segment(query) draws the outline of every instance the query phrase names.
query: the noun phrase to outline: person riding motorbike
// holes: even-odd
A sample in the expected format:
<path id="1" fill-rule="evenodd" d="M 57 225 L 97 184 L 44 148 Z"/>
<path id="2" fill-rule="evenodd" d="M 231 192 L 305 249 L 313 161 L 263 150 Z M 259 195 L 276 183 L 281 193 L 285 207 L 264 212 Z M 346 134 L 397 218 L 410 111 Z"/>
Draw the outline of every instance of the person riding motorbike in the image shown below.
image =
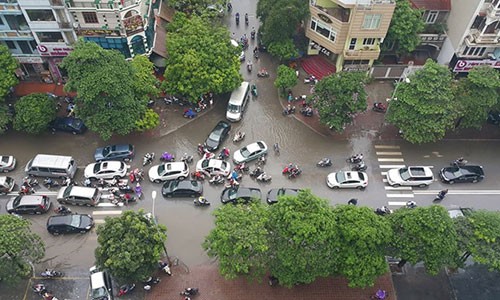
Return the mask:
<path id="1" fill-rule="evenodd" d="M 68 207 L 61 205 L 57 208 L 56 208 L 55 212 L 59 214 L 67 214 L 71 213 L 71 211 Z"/>
<path id="2" fill-rule="evenodd" d="M 240 14 L 237 12 L 235 15 L 236 24 L 239 25 Z"/>
<path id="3" fill-rule="evenodd" d="M 248 13 L 245 13 L 245 22 L 247 26 L 249 22 L 249 20 Z"/>
<path id="4" fill-rule="evenodd" d="M 201 196 L 196 199 L 194 200 L 197 201 L 199 204 L 204 205 L 209 203 L 207 199 L 203 196 Z"/>

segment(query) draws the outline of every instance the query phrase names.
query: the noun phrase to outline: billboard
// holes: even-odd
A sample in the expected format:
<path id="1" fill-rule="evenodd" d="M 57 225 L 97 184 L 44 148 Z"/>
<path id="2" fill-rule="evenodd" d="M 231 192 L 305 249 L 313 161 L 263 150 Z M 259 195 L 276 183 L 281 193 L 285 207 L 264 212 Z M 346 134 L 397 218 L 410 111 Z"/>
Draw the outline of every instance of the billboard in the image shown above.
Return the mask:
<path id="1" fill-rule="evenodd" d="M 492 60 L 458 60 L 453 69 L 453 72 L 469 72 L 472 68 L 476 66 L 485 65 L 489 66 L 493 68 L 500 69 L 500 61 Z"/>

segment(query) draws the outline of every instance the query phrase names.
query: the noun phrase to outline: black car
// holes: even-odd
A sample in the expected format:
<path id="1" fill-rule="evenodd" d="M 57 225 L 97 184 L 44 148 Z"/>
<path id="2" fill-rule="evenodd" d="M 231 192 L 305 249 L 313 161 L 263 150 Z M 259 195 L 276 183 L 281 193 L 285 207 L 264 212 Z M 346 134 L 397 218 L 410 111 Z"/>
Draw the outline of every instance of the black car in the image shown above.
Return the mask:
<path id="1" fill-rule="evenodd" d="M 70 214 L 68 215 L 63 215 L 53 216 L 48 219 L 47 224 L 47 228 L 48 232 L 54 235 L 69 233 L 85 233 L 91 230 L 94 225 L 93 217 L 85 214 Z"/>
<path id="2" fill-rule="evenodd" d="M 268 204 L 273 204 L 278 202 L 278 198 L 282 196 L 295 196 L 299 193 L 300 189 L 284 188 L 280 188 L 278 189 L 272 189 L 268 192 L 266 200 Z"/>
<path id="3" fill-rule="evenodd" d="M 82 120 L 78 118 L 68 117 L 58 117 L 52 121 L 49 125 L 50 129 L 54 132 L 57 131 L 61 131 L 68 132 L 74 134 L 80 134 L 84 133 L 87 129 L 87 128 Z"/>
<path id="4" fill-rule="evenodd" d="M 458 166 L 446 167 L 440 170 L 440 177 L 442 181 L 449 184 L 467 182 L 471 182 L 475 183 L 484 179 L 484 172 L 482 166 L 470 165 L 463 166 Z"/>
<path id="5" fill-rule="evenodd" d="M 231 129 L 231 125 L 228 123 L 224 121 L 219 121 L 212 131 L 211 132 L 205 142 L 205 146 L 207 150 L 212 151 L 217 150 L 222 143 L 228 135 L 228 134 Z"/>
<path id="6" fill-rule="evenodd" d="M 162 195 L 165 197 L 197 197 L 202 195 L 203 191 L 203 187 L 200 181 L 193 180 L 169 180 L 165 182 L 162 188 Z"/>
<path id="7" fill-rule="evenodd" d="M 500 112 L 496 111 L 491 111 L 488 113 L 487 122 L 487 123 L 496 125 L 500 125 Z"/>
<path id="8" fill-rule="evenodd" d="M 134 156 L 134 146 L 130 144 L 118 144 L 116 145 L 112 145 L 96 149 L 95 152 L 94 157 L 96 161 L 117 160 L 130 161 Z"/>
<path id="9" fill-rule="evenodd" d="M 224 189 L 221 195 L 221 201 L 224 205 L 225 204 L 229 202 L 236 202 L 237 199 L 241 199 L 246 203 L 250 201 L 254 198 L 261 199 L 261 193 L 260 189 L 256 188 L 236 187 L 230 187 Z"/>

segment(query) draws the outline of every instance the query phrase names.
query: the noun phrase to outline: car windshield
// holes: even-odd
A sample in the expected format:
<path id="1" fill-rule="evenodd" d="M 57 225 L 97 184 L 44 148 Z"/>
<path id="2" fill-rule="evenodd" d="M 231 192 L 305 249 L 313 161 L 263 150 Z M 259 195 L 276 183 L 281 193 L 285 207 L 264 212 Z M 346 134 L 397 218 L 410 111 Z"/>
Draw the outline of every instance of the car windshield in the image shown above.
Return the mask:
<path id="1" fill-rule="evenodd" d="M 209 160 L 203 160 L 201 165 L 203 169 L 204 168 L 207 168 L 209 165 Z"/>
<path id="2" fill-rule="evenodd" d="M 218 141 L 220 137 L 222 132 L 222 128 L 218 128 L 212 132 L 209 137 L 209 139 L 214 141 Z"/>
<path id="3" fill-rule="evenodd" d="M 63 195 L 66 198 L 70 196 L 73 186 L 71 185 L 65 189 Z"/>
<path id="4" fill-rule="evenodd" d="M 105 157 L 110 153 L 111 149 L 109 146 L 104 148 L 103 147 L 102 155 Z"/>
<path id="5" fill-rule="evenodd" d="M 457 178 L 462 176 L 463 174 L 462 169 L 458 168 L 452 172 L 453 176 L 457 177 Z"/>
<path id="6" fill-rule="evenodd" d="M 101 287 L 92 290 L 92 294 L 91 297 L 94 298 L 104 297 L 107 296 L 107 289 L 106 291 L 105 287 Z"/>
<path id="7" fill-rule="evenodd" d="M 399 171 L 400 177 L 405 181 L 411 178 L 408 168 L 401 168 Z"/>
<path id="8" fill-rule="evenodd" d="M 340 183 L 344 182 L 346 180 L 345 175 L 343 172 L 339 172 L 337 173 L 336 173 L 335 177 L 337 182 Z"/>
<path id="9" fill-rule="evenodd" d="M 76 128 L 80 126 L 82 122 L 80 119 L 72 119 L 72 122 L 71 123 L 74 128 Z"/>
<path id="10" fill-rule="evenodd" d="M 245 148 L 242 148 L 240 152 L 243 157 L 249 157 L 251 153 L 250 152 L 247 148 L 248 147 L 243 147 Z"/>
<path id="11" fill-rule="evenodd" d="M 93 169 L 93 173 L 95 174 L 99 172 L 101 168 L 101 164 L 95 164 Z"/>
<path id="12" fill-rule="evenodd" d="M 81 219 L 79 215 L 77 215 L 73 214 L 72 216 L 71 214 L 71 220 L 70 225 L 73 227 L 79 227 L 81 222 Z"/>
<path id="13" fill-rule="evenodd" d="M 228 104 L 228 111 L 232 113 L 239 113 L 240 111 L 240 106 L 232 104 Z"/>
<path id="14" fill-rule="evenodd" d="M 164 174 L 166 170 L 166 165 L 164 164 L 162 164 L 158 166 L 158 174 L 162 175 Z"/>
<path id="15" fill-rule="evenodd" d="M 238 191 L 234 189 L 230 189 L 232 190 L 229 190 L 228 194 L 228 198 L 231 200 L 233 200 L 237 198 L 238 192 Z"/>
<path id="16" fill-rule="evenodd" d="M 3 163 L 7 164 L 9 160 L 9 157 L 7 156 L 2 156 L 1 159 L 2 163 Z"/>

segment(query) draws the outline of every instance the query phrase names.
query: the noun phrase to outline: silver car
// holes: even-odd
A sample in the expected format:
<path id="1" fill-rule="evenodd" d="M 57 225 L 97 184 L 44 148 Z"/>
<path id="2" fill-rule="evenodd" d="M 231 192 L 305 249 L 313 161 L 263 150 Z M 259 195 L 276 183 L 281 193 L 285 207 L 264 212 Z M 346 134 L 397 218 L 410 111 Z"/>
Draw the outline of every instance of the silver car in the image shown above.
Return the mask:
<path id="1" fill-rule="evenodd" d="M 12 156 L 0 156 L 0 172 L 8 172 L 14 170 L 14 169 L 16 165 L 16 159 Z"/>

